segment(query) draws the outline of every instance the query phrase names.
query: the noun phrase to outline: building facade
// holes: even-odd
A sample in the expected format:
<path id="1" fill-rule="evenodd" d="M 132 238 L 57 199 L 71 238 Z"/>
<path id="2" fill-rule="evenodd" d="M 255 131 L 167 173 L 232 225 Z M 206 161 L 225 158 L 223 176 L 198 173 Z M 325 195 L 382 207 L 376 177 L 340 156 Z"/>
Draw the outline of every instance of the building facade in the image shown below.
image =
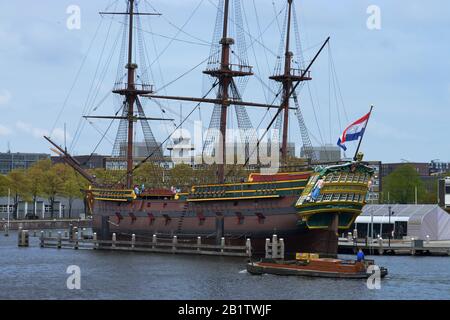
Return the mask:
<path id="1" fill-rule="evenodd" d="M 8 152 L 6 153 L 0 153 L 0 174 L 6 175 L 11 171 L 17 169 L 27 169 L 37 162 L 41 160 L 49 159 L 51 155 L 40 153 L 14 153 Z"/>
<path id="2" fill-rule="evenodd" d="M 318 146 L 312 147 L 312 153 L 313 151 L 318 162 L 336 162 L 341 160 L 341 148 L 338 148 L 340 147 L 328 144 L 323 146 Z M 301 148 L 300 156 L 302 157 L 306 157 L 306 153 L 304 147 Z"/>

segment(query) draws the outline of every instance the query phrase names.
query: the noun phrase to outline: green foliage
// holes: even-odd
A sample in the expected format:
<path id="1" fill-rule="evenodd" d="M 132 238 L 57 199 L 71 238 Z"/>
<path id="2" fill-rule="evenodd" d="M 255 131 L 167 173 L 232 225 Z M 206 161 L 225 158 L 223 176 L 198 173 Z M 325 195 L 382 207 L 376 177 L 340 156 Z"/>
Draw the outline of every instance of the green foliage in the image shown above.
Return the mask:
<path id="1" fill-rule="evenodd" d="M 418 203 L 430 203 L 433 199 L 433 194 L 427 192 L 421 179 L 414 167 L 410 165 L 406 164 L 394 170 L 391 174 L 384 178 L 383 185 L 383 196 L 384 202 L 388 202 L 388 197 L 390 203 L 409 204 L 415 203 L 415 194 L 417 189 L 417 197 Z"/>

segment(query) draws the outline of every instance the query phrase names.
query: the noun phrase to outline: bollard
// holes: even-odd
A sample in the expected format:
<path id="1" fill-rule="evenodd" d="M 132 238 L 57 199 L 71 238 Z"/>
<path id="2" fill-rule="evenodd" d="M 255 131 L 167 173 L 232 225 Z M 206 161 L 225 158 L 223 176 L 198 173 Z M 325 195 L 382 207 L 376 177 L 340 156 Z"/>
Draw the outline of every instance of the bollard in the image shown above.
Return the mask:
<path id="1" fill-rule="evenodd" d="M 112 236 L 112 247 L 115 248 L 116 246 L 116 233 L 113 233 Z"/>
<path id="2" fill-rule="evenodd" d="M 416 251 L 415 248 L 415 244 L 414 240 L 415 240 L 412 236 L 411 241 L 411 255 L 415 255 Z"/>
<path id="3" fill-rule="evenodd" d="M 48 232 L 48 237 L 51 238 L 52 236 L 52 232 L 50 229 Z"/>
<path id="4" fill-rule="evenodd" d="M 75 240 L 74 249 L 77 250 L 78 250 L 78 244 L 79 246 L 78 237 L 78 232 L 75 232 L 74 234 Z"/>
<path id="5" fill-rule="evenodd" d="M 133 249 L 135 248 L 136 236 L 135 234 L 132 234 L 131 244 L 131 248 Z"/>
<path id="6" fill-rule="evenodd" d="M 97 240 L 97 234 L 95 231 L 93 234 L 93 239 L 94 247 L 92 248 L 96 249 L 98 245 Z"/>
<path id="7" fill-rule="evenodd" d="M 6 224 L 4 224 L 4 235 L 5 237 L 9 236 L 9 232 L 8 225 Z"/>
<path id="8" fill-rule="evenodd" d="M 174 251 L 176 250 L 176 246 L 178 241 L 177 240 L 177 236 L 173 236 L 172 244 L 173 242 L 172 250 Z"/>
<path id="9" fill-rule="evenodd" d="M 352 234 L 353 233 L 349 232 L 347 234 L 347 241 L 350 242 L 354 239 L 352 239 Z"/>
<path id="10" fill-rule="evenodd" d="M 74 229 L 73 231 L 73 224 L 69 224 L 68 237 L 70 241 L 72 241 L 74 236 L 73 233 Z"/>
<path id="11" fill-rule="evenodd" d="M 33 232 L 33 237 L 37 237 L 37 233 L 35 229 Z"/>
<path id="12" fill-rule="evenodd" d="M 81 239 L 84 239 L 84 236 L 85 228 L 82 228 L 80 234 Z"/>
<path id="13" fill-rule="evenodd" d="M 275 233 L 272 238 L 272 258 L 274 259 L 278 258 L 278 241 L 277 236 Z"/>
<path id="14" fill-rule="evenodd" d="M 383 255 L 384 251 L 383 246 L 383 240 L 380 236 L 379 239 L 379 255 Z"/>
<path id="15" fill-rule="evenodd" d="M 428 235 L 426 235 L 426 243 L 429 244 L 430 242 L 430 236 Z"/>
<path id="16" fill-rule="evenodd" d="M 285 252 L 285 248 L 284 239 L 282 238 L 281 237 L 279 241 L 280 245 L 280 249 L 279 258 L 284 259 Z"/>
<path id="17" fill-rule="evenodd" d="M 62 233 L 60 232 L 58 232 L 57 241 L 57 248 L 60 249 L 61 249 L 62 245 Z"/>
<path id="18" fill-rule="evenodd" d="M 19 228 L 18 233 L 18 244 L 19 248 L 21 246 L 22 236 L 22 230 L 23 229 Z"/>
<path id="19" fill-rule="evenodd" d="M 155 244 L 151 247 L 154 249 L 157 242 L 157 238 L 156 234 L 153 234 L 152 239 L 152 243 Z"/>
<path id="20" fill-rule="evenodd" d="M 246 243 L 246 253 L 249 258 L 251 258 L 252 254 L 251 249 L 251 242 L 250 238 L 247 238 Z"/>
<path id="21" fill-rule="evenodd" d="M 222 249 L 221 247 L 221 253 L 225 252 L 224 251 L 225 243 L 225 238 L 223 237 L 221 237 L 221 245 Z"/>
<path id="22" fill-rule="evenodd" d="M 270 239 L 268 238 L 266 238 L 265 247 L 265 258 L 271 258 L 270 251 Z"/>
<path id="23" fill-rule="evenodd" d="M 64 232 L 64 238 L 68 238 L 68 232 L 66 229 Z"/>
<path id="24" fill-rule="evenodd" d="M 199 235 L 197 238 L 197 251 L 200 251 L 201 242 L 201 238 Z"/>
<path id="25" fill-rule="evenodd" d="M 43 248 L 44 246 L 44 231 L 41 231 L 40 236 L 40 247 Z"/>

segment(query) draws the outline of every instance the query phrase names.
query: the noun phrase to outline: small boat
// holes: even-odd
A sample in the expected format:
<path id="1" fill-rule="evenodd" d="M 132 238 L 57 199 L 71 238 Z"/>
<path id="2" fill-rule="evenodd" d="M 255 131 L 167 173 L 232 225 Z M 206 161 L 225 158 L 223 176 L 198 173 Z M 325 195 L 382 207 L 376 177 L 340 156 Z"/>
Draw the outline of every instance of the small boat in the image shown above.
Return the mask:
<path id="1" fill-rule="evenodd" d="M 247 264 L 247 271 L 251 274 L 256 275 L 260 275 L 264 274 L 306 276 L 315 277 L 336 278 L 359 279 L 369 278 L 374 272 L 368 266 L 375 265 L 373 260 L 365 260 L 364 262 L 360 262 L 353 260 L 346 260 L 326 258 L 314 258 L 312 259 L 288 260 L 264 259 L 258 262 L 251 262 Z M 381 279 L 389 273 L 387 269 L 383 267 L 379 267 Z"/>

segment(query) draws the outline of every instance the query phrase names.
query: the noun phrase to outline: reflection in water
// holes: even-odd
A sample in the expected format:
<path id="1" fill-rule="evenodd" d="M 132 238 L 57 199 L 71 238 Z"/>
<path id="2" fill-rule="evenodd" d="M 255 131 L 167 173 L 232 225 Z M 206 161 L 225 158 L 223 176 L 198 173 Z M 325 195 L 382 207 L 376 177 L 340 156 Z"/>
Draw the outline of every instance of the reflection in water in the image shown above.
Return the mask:
<path id="1" fill-rule="evenodd" d="M 380 290 L 368 290 L 364 280 L 326 279 L 299 277 L 280 277 L 271 275 L 253 276 L 245 272 L 245 259 L 197 256 L 97 251 L 90 250 L 52 249 L 40 249 L 36 238 L 31 238 L 31 248 L 17 248 L 17 233 L 11 233 L 9 237 L 5 237 L 0 232 L 0 299 L 352 299 L 450 299 L 450 259 L 446 257 L 391 257 L 387 256 L 375 257 L 377 264 L 388 267 L 390 274 L 382 281 Z M 81 290 L 68 290 L 66 286 L 67 275 L 66 270 L 69 265 L 78 265 L 81 270 Z"/>

